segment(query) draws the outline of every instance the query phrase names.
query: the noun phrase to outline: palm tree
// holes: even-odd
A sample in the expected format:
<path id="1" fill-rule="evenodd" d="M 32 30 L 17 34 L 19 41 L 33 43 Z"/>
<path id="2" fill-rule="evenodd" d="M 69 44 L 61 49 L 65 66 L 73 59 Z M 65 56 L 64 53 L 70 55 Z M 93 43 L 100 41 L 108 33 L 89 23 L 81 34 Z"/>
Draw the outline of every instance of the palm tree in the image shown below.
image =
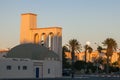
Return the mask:
<path id="1" fill-rule="evenodd" d="M 93 50 L 92 47 L 89 46 L 88 48 L 89 58 L 89 62 L 90 60 L 90 54 L 91 54 Z"/>
<path id="2" fill-rule="evenodd" d="M 102 50 L 103 50 L 101 46 L 99 46 L 98 45 L 97 50 L 99 53 L 100 54 Z"/>
<path id="3" fill-rule="evenodd" d="M 87 65 L 86 63 L 87 69 L 86 73 L 89 73 L 89 69 L 91 58 L 90 60 L 90 56 L 93 50 L 91 46 L 88 46 L 87 50 L 88 50 L 89 55 L 89 59 Z"/>
<path id="4" fill-rule="evenodd" d="M 120 52 L 118 52 L 118 57 L 119 55 L 118 59 L 118 63 L 119 71 L 120 73 Z"/>
<path id="5" fill-rule="evenodd" d="M 107 38 L 103 43 L 104 46 L 107 46 L 106 52 L 107 60 L 107 67 L 106 72 L 109 73 L 109 61 L 112 59 L 110 59 L 114 51 L 116 51 L 117 47 L 117 45 L 116 41 L 112 38 Z"/>
<path id="6" fill-rule="evenodd" d="M 87 51 L 89 46 L 87 44 L 84 46 L 85 52 L 85 60 L 84 69 L 85 74 L 87 70 Z"/>
<path id="7" fill-rule="evenodd" d="M 90 46 L 86 44 L 84 47 L 85 51 L 85 61 L 84 68 L 85 66 L 84 71 L 86 74 L 87 68 L 87 51 L 89 54 L 89 61 L 90 59 L 90 54 L 91 54 L 93 50 L 91 46 L 90 48 Z"/>
<path id="8" fill-rule="evenodd" d="M 97 72 L 98 74 L 98 69 L 99 65 L 102 60 L 102 56 L 101 58 L 100 55 L 96 61 L 97 65 Z M 101 54 L 102 50 L 103 50 L 101 46 L 98 46 L 97 48 L 98 54 Z"/>
<path id="9" fill-rule="evenodd" d="M 69 52 L 68 48 L 65 46 L 63 46 L 62 49 L 62 67 L 63 65 L 62 69 L 67 68 L 71 65 L 67 62 L 67 59 L 65 53 L 65 52 Z"/>
<path id="10" fill-rule="evenodd" d="M 71 39 L 70 41 L 69 39 L 69 44 L 68 45 L 71 53 L 72 61 L 72 78 L 74 78 L 74 62 L 75 52 L 80 52 L 81 46 L 81 45 L 78 40 L 77 42 L 77 39 Z"/>
<path id="11" fill-rule="evenodd" d="M 87 51 L 89 46 L 87 45 L 84 46 L 85 52 L 85 62 L 87 62 L 87 57 L 86 59 L 87 55 Z"/>

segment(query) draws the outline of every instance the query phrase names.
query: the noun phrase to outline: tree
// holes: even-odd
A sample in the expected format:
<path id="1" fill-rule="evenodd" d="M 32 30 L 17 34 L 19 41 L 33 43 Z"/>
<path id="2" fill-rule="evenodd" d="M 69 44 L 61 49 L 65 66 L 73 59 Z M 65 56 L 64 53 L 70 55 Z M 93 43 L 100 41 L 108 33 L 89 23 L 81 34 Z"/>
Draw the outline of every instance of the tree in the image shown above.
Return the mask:
<path id="1" fill-rule="evenodd" d="M 97 68 L 97 74 L 98 72 L 98 68 L 100 64 L 102 58 L 99 56 L 97 60 L 96 58 Z M 98 54 L 101 54 L 102 50 L 102 47 L 100 46 L 97 47 Z"/>
<path id="2" fill-rule="evenodd" d="M 102 51 L 103 49 L 100 45 L 99 47 L 98 45 L 97 50 L 99 53 L 99 55 Z"/>
<path id="3" fill-rule="evenodd" d="M 120 72 L 120 52 L 118 52 L 118 57 L 119 55 L 118 60 L 118 64 L 119 70 Z"/>
<path id="4" fill-rule="evenodd" d="M 68 48 L 65 46 L 63 46 L 62 49 L 62 63 L 63 69 L 66 68 L 70 68 L 70 64 L 67 62 L 67 58 L 66 57 L 65 52 L 69 52 Z"/>
<path id="5" fill-rule="evenodd" d="M 92 47 L 89 46 L 88 48 L 89 58 L 89 62 L 90 60 L 90 54 L 91 54 L 93 50 Z"/>
<path id="6" fill-rule="evenodd" d="M 109 73 L 109 65 L 111 58 L 112 55 L 115 50 L 116 52 L 117 46 L 117 45 L 116 41 L 112 38 L 106 38 L 108 39 L 104 40 L 103 45 L 106 46 L 107 46 L 106 52 L 107 60 L 107 68 L 106 72 Z"/>
<path id="7" fill-rule="evenodd" d="M 88 68 L 87 63 L 87 51 L 89 54 L 89 62 L 90 60 L 90 54 L 91 54 L 93 50 L 91 46 L 90 48 L 90 46 L 86 44 L 84 47 L 85 51 L 85 60 L 86 64 L 84 64 L 84 68 L 85 66 L 84 71 L 86 73 L 88 69 L 87 66 Z"/>
<path id="8" fill-rule="evenodd" d="M 75 52 L 80 52 L 81 46 L 81 45 L 78 40 L 77 42 L 77 39 L 71 39 L 70 41 L 69 39 L 69 44 L 68 45 L 71 53 L 72 61 L 72 78 L 74 78 L 74 62 Z"/>
<path id="9" fill-rule="evenodd" d="M 85 52 L 85 62 L 87 62 L 87 57 L 86 59 L 87 54 L 87 50 L 89 46 L 87 45 L 84 46 Z"/>
<path id="10" fill-rule="evenodd" d="M 85 61 L 81 61 L 79 60 L 77 61 L 76 61 L 74 65 L 75 69 L 80 70 L 84 68 L 84 65 L 82 64 L 85 64 Z"/>

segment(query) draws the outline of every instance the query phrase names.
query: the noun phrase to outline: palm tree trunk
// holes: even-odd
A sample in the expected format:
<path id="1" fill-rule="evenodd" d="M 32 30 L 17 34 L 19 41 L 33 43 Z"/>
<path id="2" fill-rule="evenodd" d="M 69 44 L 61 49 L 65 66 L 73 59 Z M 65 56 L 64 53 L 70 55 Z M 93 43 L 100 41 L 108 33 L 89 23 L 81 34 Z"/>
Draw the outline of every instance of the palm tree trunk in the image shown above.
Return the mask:
<path id="1" fill-rule="evenodd" d="M 85 50 L 85 63 L 87 59 L 86 60 L 87 54 Z"/>
<path id="2" fill-rule="evenodd" d="M 89 63 L 90 61 L 90 54 L 92 53 L 89 53 Z"/>
<path id="3" fill-rule="evenodd" d="M 72 65 L 71 70 L 72 68 L 72 73 L 71 77 L 74 78 L 74 51 L 73 49 L 71 53 L 72 57 Z"/>
<path id="4" fill-rule="evenodd" d="M 106 71 L 107 75 L 109 72 L 109 56 L 107 56 L 107 60 Z"/>
<path id="5" fill-rule="evenodd" d="M 86 73 L 87 67 L 87 50 L 85 50 L 85 60 L 84 69 L 84 73 Z"/>

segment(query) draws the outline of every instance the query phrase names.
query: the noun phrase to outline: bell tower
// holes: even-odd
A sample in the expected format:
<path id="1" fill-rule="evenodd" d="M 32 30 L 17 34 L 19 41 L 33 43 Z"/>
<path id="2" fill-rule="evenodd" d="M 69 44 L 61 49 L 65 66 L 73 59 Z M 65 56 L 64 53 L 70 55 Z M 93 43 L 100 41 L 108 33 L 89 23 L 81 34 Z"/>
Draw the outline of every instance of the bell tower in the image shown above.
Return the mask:
<path id="1" fill-rule="evenodd" d="M 53 27 L 41 28 L 37 28 L 37 15 L 32 13 L 23 13 L 25 14 L 21 14 L 21 20 L 20 35 L 20 44 L 30 43 L 41 44 L 48 48 L 49 49 L 53 51 L 57 54 L 58 54 L 61 60 L 62 60 L 62 53 L 61 55 L 62 51 L 62 28 L 60 27 L 55 27 L 57 26 Z"/>
<path id="2" fill-rule="evenodd" d="M 24 14 L 21 15 L 21 20 L 20 35 L 20 43 L 22 44 L 29 43 L 33 43 L 42 45 L 46 47 L 50 50 L 54 51 L 59 57 L 60 62 L 61 66 L 60 67 L 60 72 L 61 70 L 60 74 L 62 74 L 62 28 L 57 26 L 51 27 L 41 28 L 37 28 L 37 15 L 32 13 L 26 13 Z"/>
<path id="3" fill-rule="evenodd" d="M 23 43 L 31 43 L 32 42 L 31 37 L 31 29 L 35 29 L 37 26 L 37 19 L 36 21 L 37 15 L 36 14 L 30 13 L 24 13 L 26 14 L 22 14 L 21 17 L 21 21 L 20 34 L 20 41 L 21 45 Z"/>

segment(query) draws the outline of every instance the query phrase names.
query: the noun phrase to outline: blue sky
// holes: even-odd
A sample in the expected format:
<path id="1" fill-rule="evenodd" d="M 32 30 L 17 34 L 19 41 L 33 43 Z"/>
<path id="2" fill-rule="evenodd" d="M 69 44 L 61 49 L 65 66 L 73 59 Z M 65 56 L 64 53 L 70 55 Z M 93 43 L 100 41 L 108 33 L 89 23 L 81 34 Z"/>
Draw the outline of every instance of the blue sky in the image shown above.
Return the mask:
<path id="1" fill-rule="evenodd" d="M 38 15 L 37 18 L 37 27 L 44 27 L 55 26 L 59 26 L 63 28 L 63 45 L 67 43 L 68 43 L 69 40 L 74 38 L 78 40 L 82 45 L 82 46 L 86 44 L 86 41 L 90 41 L 93 48 L 94 48 L 97 46 L 93 43 L 99 43 L 97 44 L 102 45 L 101 42 L 103 42 L 106 38 L 110 37 L 115 39 L 117 41 L 119 48 L 120 46 L 120 0 L 0 0 L 0 48 L 11 48 L 18 44 L 19 44 L 20 28 L 20 15 L 23 13 L 27 13 L 32 12 L 30 13 L 35 13 Z"/>

